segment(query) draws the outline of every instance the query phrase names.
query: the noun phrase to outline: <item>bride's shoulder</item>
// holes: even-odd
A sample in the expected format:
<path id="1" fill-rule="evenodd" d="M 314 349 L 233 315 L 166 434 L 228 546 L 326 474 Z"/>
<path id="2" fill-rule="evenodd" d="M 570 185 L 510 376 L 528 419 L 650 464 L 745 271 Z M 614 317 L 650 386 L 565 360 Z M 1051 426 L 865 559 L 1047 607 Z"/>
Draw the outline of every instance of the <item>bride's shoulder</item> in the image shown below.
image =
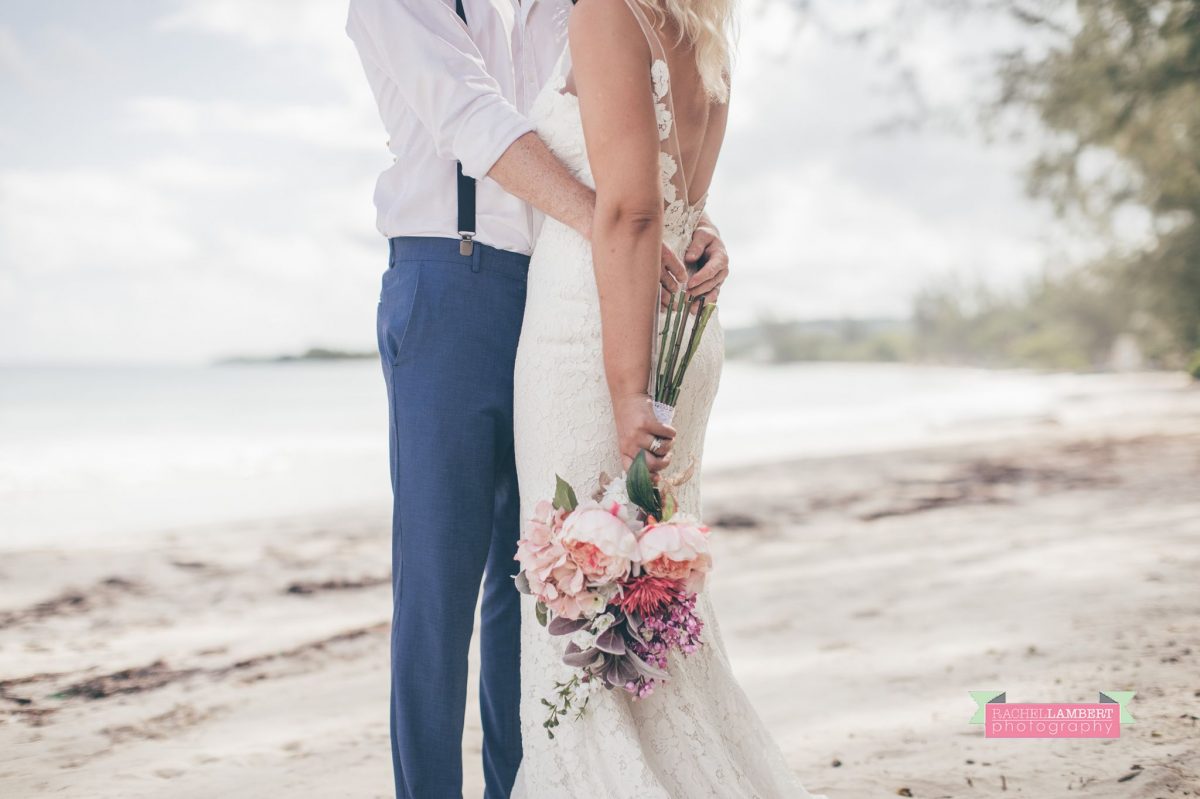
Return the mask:
<path id="1" fill-rule="evenodd" d="M 573 50 L 581 47 L 603 49 L 612 52 L 648 53 L 648 46 L 642 29 L 629 0 L 577 0 L 568 20 L 568 31 L 570 43 Z"/>

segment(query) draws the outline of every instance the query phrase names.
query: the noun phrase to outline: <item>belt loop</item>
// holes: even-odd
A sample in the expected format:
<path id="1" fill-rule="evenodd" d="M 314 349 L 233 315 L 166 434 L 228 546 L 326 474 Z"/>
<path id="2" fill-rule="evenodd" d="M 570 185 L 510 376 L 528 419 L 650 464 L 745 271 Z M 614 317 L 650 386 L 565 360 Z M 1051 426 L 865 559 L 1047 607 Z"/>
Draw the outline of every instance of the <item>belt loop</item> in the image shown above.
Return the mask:
<path id="1" fill-rule="evenodd" d="M 473 273 L 477 273 L 481 271 L 483 252 L 483 246 L 473 246 L 471 256 L 471 269 Z"/>
<path id="2" fill-rule="evenodd" d="M 394 267 L 396 259 L 396 242 L 394 238 L 389 238 L 388 243 L 389 247 L 388 268 L 390 269 Z"/>

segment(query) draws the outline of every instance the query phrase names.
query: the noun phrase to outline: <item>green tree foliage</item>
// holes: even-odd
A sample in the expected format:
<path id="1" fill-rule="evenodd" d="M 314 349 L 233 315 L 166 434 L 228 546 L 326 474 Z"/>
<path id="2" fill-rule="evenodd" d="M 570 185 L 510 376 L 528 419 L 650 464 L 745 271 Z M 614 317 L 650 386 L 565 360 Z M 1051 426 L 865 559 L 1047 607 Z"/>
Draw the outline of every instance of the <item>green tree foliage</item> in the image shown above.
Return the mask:
<path id="1" fill-rule="evenodd" d="M 1051 199 L 1062 215 L 1077 215 L 1109 229 L 1122 212 L 1134 207 L 1150 215 L 1152 233 L 1147 243 L 1132 253 L 1116 252 L 1093 269 L 1094 289 L 1128 308 L 1149 353 L 1168 365 L 1183 366 L 1195 352 L 1200 359 L 1200 150 L 1200 4 L 1194 0 L 1078 0 L 1064 20 L 1063 4 L 1045 3 L 1034 9 L 1026 2 L 1009 5 L 1019 20 L 1041 34 L 1034 39 L 1050 44 L 1008 54 L 1002 65 L 1003 105 L 1030 109 L 1053 136 L 1031 171 L 1030 188 L 1035 195 Z"/>
<path id="2" fill-rule="evenodd" d="M 1060 278 L 1038 278 L 1016 293 L 997 293 L 983 286 L 968 288 L 942 285 L 928 288 L 920 293 L 914 302 L 913 333 L 917 358 L 927 361 L 1074 370 L 1086 370 L 1108 362 L 1115 340 L 1129 328 L 1131 316 L 1127 305 L 1114 295 L 1095 269 L 1077 271 Z"/>

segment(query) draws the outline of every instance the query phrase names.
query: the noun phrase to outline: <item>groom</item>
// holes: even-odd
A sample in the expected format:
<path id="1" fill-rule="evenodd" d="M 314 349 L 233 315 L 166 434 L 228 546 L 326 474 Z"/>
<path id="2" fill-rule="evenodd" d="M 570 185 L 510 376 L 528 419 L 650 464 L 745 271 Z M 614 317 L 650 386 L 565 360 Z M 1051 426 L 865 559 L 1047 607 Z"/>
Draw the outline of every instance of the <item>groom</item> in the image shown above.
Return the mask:
<path id="1" fill-rule="evenodd" d="M 513 368 L 525 301 L 526 269 L 543 211 L 589 237 L 595 198 L 539 140 L 526 114 L 563 50 L 568 0 L 424 0 L 350 0 L 347 30 L 359 53 L 396 161 L 379 178 L 375 193 L 378 229 L 389 239 L 390 256 L 378 307 L 378 337 L 390 409 L 390 457 L 393 494 L 393 612 L 391 632 L 391 735 L 396 794 L 403 799 L 458 799 L 462 794 L 461 746 L 467 686 L 467 659 L 481 580 L 480 691 L 486 799 L 508 798 L 522 756 L 519 712 L 519 595 L 512 581 L 520 522 L 512 434 Z M 724 281 L 729 263 L 725 249 L 711 224 L 703 224 L 685 257 L 703 265 L 688 284 L 709 294 Z M 687 280 L 683 267 L 670 255 L 663 268 Z"/>

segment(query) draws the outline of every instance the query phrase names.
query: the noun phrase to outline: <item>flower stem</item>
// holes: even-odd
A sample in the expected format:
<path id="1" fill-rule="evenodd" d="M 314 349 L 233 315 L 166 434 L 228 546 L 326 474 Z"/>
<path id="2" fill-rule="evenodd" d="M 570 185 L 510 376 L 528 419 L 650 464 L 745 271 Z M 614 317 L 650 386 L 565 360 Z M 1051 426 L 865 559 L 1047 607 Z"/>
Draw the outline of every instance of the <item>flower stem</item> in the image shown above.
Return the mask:
<path id="1" fill-rule="evenodd" d="M 669 297 L 666 316 L 660 338 L 657 362 L 655 366 L 655 376 L 654 397 L 655 401 L 662 401 L 666 394 L 665 380 L 666 382 L 665 363 L 667 344 L 667 340 L 675 302 L 675 294 L 671 293 Z"/>
<path id="2" fill-rule="evenodd" d="M 675 312 L 674 325 L 671 332 L 671 338 L 670 351 L 667 363 L 667 371 L 665 399 L 660 401 L 670 404 L 669 397 L 676 392 L 677 387 L 673 382 L 673 378 L 689 312 L 689 304 L 684 290 L 680 290 L 677 294 L 678 303 Z"/>

